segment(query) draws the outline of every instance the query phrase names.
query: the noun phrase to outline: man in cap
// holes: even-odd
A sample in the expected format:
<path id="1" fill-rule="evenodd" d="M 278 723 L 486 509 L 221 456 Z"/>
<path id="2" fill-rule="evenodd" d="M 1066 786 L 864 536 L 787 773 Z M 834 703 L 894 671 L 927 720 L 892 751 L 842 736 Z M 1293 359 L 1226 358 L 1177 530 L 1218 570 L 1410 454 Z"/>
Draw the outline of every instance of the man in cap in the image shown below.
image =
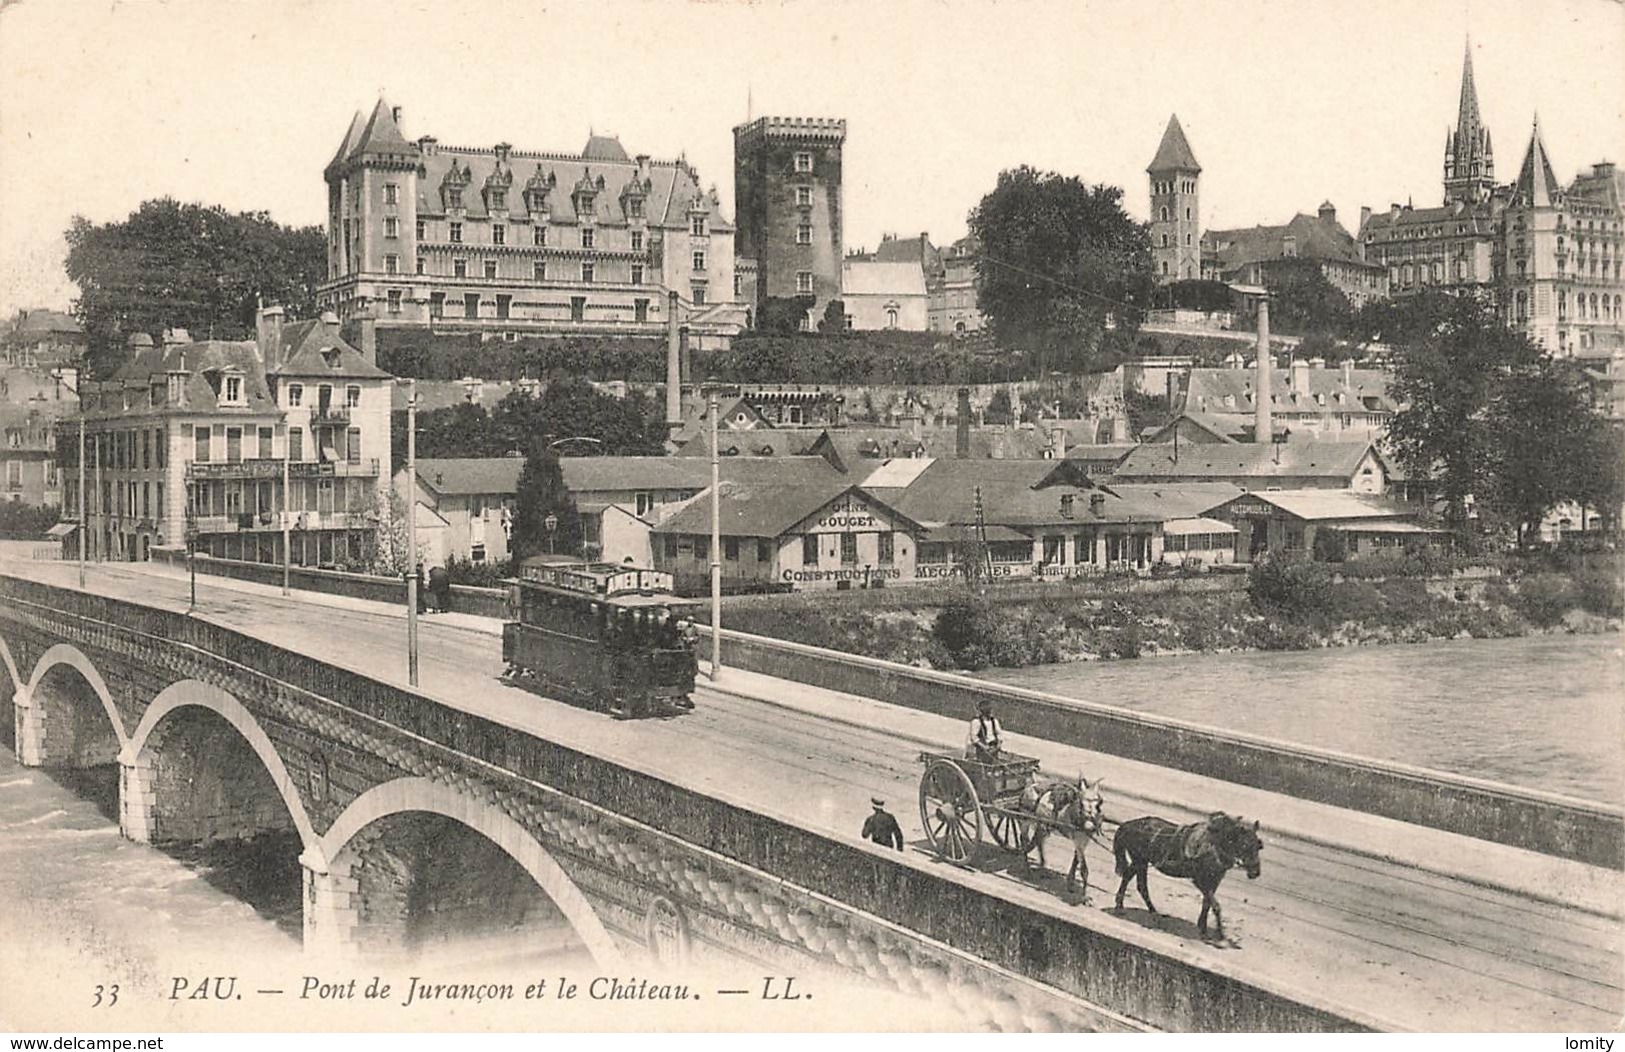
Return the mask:
<path id="1" fill-rule="evenodd" d="M 984 697 L 977 702 L 978 714 L 970 723 L 965 755 L 967 759 L 989 762 L 999 759 L 1003 746 L 1001 725 L 992 713 L 992 700 Z"/>
<path id="2" fill-rule="evenodd" d="M 904 838 L 895 817 L 885 810 L 883 800 L 877 797 L 872 797 L 871 801 L 874 811 L 866 820 L 862 829 L 861 836 L 883 846 L 892 847 L 900 851 L 904 849 Z"/>

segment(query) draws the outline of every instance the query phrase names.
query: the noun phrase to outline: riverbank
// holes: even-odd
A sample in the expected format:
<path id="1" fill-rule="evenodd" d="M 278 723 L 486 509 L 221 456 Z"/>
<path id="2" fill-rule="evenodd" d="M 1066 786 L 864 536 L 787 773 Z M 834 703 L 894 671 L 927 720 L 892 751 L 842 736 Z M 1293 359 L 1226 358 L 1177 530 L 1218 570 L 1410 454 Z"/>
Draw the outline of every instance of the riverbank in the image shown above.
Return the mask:
<path id="1" fill-rule="evenodd" d="M 1074 662 L 1200 653 L 1299 650 L 1341 646 L 1619 631 L 1625 598 L 1613 563 L 1489 576 L 1361 578 L 1323 563 L 1284 563 L 1255 566 L 1243 589 L 1079 594 L 1060 587 L 1053 595 L 1004 600 L 994 591 L 977 595 L 964 590 L 920 596 L 899 604 L 848 600 L 849 595 L 805 593 L 758 602 L 732 613 L 734 624 L 757 634 L 935 669 L 1013 668 Z"/>

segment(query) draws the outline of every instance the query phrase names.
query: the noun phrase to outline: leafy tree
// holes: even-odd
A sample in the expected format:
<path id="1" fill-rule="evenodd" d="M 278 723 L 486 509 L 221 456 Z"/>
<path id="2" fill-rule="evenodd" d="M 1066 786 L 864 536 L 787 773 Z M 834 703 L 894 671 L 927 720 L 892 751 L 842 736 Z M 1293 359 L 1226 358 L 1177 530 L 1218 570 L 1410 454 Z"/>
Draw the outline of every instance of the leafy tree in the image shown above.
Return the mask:
<path id="1" fill-rule="evenodd" d="M 1390 394 L 1402 407 L 1390 422 L 1389 437 L 1413 478 L 1434 476 L 1447 507 L 1447 521 L 1459 530 L 1466 526 L 1466 498 L 1480 491 L 1485 468 L 1493 454 L 1496 435 L 1489 412 L 1513 373 L 1534 368 L 1542 355 L 1527 339 L 1506 329 L 1485 305 L 1470 297 L 1455 298 L 1430 334 L 1412 320 L 1408 331 L 1413 341 L 1397 348 Z"/>
<path id="2" fill-rule="evenodd" d="M 1014 413 L 1012 401 L 1008 389 L 1002 387 L 995 390 L 983 415 L 984 424 L 1007 425 L 1014 422 Z"/>
<path id="3" fill-rule="evenodd" d="M 1158 304 L 1167 308 L 1212 312 L 1220 312 L 1232 309 L 1233 297 L 1228 285 L 1219 281 L 1187 279 L 1170 283 L 1160 288 L 1157 295 Z"/>
<path id="4" fill-rule="evenodd" d="M 1566 501 L 1608 501 L 1608 475 L 1618 475 L 1615 444 L 1608 440 L 1614 429 L 1592 409 L 1590 393 L 1583 379 L 1571 365 L 1543 358 L 1510 374 L 1485 415 L 1490 438 L 1482 497 L 1485 506 L 1515 528 L 1520 543 L 1538 533 L 1541 521 L 1551 509 Z"/>
<path id="5" fill-rule="evenodd" d="M 1361 343 L 1379 342 L 1394 347 L 1412 346 L 1432 338 L 1440 332 L 1458 310 L 1460 297 L 1437 289 L 1429 289 L 1419 293 L 1395 299 L 1375 300 L 1369 302 L 1351 316 L 1348 336 Z"/>
<path id="6" fill-rule="evenodd" d="M 539 439 L 532 444 L 518 483 L 511 545 L 515 562 L 542 553 L 573 555 L 581 552 L 582 532 L 580 518 L 573 499 L 565 487 L 558 455 Z M 551 514 L 555 519 L 555 529 L 549 532 L 546 520 Z"/>
<path id="7" fill-rule="evenodd" d="M 970 234 L 980 241 L 978 306 L 989 319 L 996 342 L 1001 348 L 1034 350 L 1048 367 L 1088 372 L 1110 318 L 1119 328 L 1136 329 L 1155 294 L 1147 229 L 1122 211 L 1122 189 L 1103 185 L 1089 186 L 1080 179 L 1025 167 L 1001 172 L 996 185 L 969 214 Z"/>
<path id="8" fill-rule="evenodd" d="M 432 458 L 500 457 L 529 448 L 535 440 L 550 441 L 563 438 L 586 437 L 597 441 L 562 444 L 556 448 L 564 455 L 661 455 L 666 434 L 662 410 L 646 397 L 635 393 L 621 399 L 602 392 L 580 377 L 561 377 L 550 382 L 538 398 L 515 390 L 490 409 L 469 402 L 418 414 L 417 456 Z M 406 412 L 394 413 L 393 443 L 396 462 L 405 462 Z"/>
<path id="9" fill-rule="evenodd" d="M 823 317 L 818 327 L 820 333 L 837 334 L 847 331 L 845 306 L 844 301 L 837 299 L 827 302 Z"/>
<path id="10" fill-rule="evenodd" d="M 67 232 L 66 273 L 81 289 L 74 308 L 89 337 L 88 372 L 103 377 L 121 365 L 124 341 L 136 331 L 158 336 L 165 327 L 184 327 L 200 338 L 243 339 L 253 332 L 257 303 L 284 305 L 295 318 L 315 314 L 317 286 L 326 278 L 326 244 L 320 227 L 290 228 L 276 223 L 264 212 L 230 214 L 225 209 L 164 199 L 146 201 L 124 221 L 96 225 L 77 215 Z"/>
<path id="11" fill-rule="evenodd" d="M 1296 258 L 1274 261 L 1266 271 L 1266 285 L 1270 292 L 1270 321 L 1272 330 L 1299 335 L 1341 335 L 1350 329 L 1352 309 L 1345 294 L 1330 283 L 1317 263 L 1309 259 Z"/>
<path id="12" fill-rule="evenodd" d="M 756 317 L 757 330 L 776 333 L 795 333 L 801 331 L 816 300 L 813 295 L 804 294 L 786 298 L 770 297 L 760 304 Z"/>

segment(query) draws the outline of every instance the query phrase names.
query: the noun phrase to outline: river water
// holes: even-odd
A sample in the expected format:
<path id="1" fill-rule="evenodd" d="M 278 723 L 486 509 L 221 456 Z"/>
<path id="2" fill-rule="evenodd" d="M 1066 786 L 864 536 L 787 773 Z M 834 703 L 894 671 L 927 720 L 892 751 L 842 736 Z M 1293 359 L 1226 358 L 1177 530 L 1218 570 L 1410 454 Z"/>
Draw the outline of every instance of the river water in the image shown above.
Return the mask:
<path id="1" fill-rule="evenodd" d="M 1552 635 L 1500 640 L 1465 640 L 1409 645 L 1362 646 L 1287 652 L 1248 652 L 1073 663 L 983 672 L 983 679 L 1176 718 L 1199 724 L 1610 803 L 1625 800 L 1625 655 L 1618 634 Z"/>

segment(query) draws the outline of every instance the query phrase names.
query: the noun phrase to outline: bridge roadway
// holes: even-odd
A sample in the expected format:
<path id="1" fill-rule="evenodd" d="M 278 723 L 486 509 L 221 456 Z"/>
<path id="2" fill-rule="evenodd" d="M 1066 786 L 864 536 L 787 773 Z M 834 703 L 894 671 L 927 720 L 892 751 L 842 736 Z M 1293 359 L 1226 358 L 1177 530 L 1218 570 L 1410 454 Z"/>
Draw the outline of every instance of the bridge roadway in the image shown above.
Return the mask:
<path id="1" fill-rule="evenodd" d="M 1108 818 L 1154 813 L 1185 822 L 1215 808 L 1262 819 L 1266 846 L 1261 880 L 1232 874 L 1221 889 L 1231 946 L 1204 945 L 1194 929 L 1200 896 L 1187 884 L 1152 874 L 1152 896 L 1165 917 L 1144 914 L 1132 889 L 1123 915 L 1102 912 L 1117 887 L 1108 850 L 1090 849 L 1092 908 L 1100 924 L 1136 925 L 1267 983 L 1309 993 L 1400 1029 L 1431 1031 L 1585 1031 L 1614 1029 L 1625 1012 L 1625 932 L 1616 873 L 1142 764 L 1011 735 L 1013 750 L 1042 758 L 1049 773 L 1105 772 Z M 421 619 L 420 690 L 437 700 L 685 785 L 759 802 L 764 810 L 816 829 L 854 835 L 875 793 L 888 799 L 915 851 L 926 851 L 916 805 L 920 748 L 962 745 L 963 723 L 752 674 L 725 669 L 720 689 L 701 682 L 694 712 L 670 721 L 617 722 L 501 684 L 497 621 L 455 614 Z M 405 685 L 404 612 L 381 604 L 301 592 L 285 600 L 275 588 L 200 576 L 198 616 L 381 679 Z M 92 566 L 89 591 L 175 610 L 186 608 L 185 574 L 162 566 Z M 1071 851 L 1062 838 L 1050 839 L 1048 876 L 1025 876 L 1013 868 L 963 873 L 963 878 L 1013 900 L 1078 901 L 1060 886 Z M 7 561 L 4 571 L 66 587 L 77 583 L 73 564 Z M 1451 867 L 1392 860 L 1451 860 L 1482 869 L 1481 880 L 1458 879 L 1434 871 Z M 1346 828 L 1362 850 L 1332 844 Z"/>

